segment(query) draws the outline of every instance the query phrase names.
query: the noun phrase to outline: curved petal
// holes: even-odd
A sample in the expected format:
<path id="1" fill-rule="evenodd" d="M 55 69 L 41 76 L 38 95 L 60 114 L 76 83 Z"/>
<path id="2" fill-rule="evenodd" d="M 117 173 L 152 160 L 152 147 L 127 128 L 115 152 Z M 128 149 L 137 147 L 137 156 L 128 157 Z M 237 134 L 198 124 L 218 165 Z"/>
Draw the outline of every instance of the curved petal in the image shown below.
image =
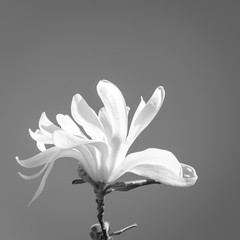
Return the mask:
<path id="1" fill-rule="evenodd" d="M 130 148 L 130 146 L 141 132 L 144 130 L 157 114 L 164 100 L 165 94 L 164 88 L 160 86 L 154 92 L 152 96 L 146 104 L 143 99 L 142 97 L 139 105 L 133 117 L 129 131 L 129 133 L 127 139 L 127 144 Z"/>
<path id="2" fill-rule="evenodd" d="M 146 103 L 141 95 L 141 99 L 139 104 L 134 114 L 133 118 L 131 122 L 131 125 L 130 128 L 136 120 L 136 119 L 139 115 L 143 109 L 145 107 Z"/>
<path id="3" fill-rule="evenodd" d="M 86 137 L 81 131 L 74 121 L 67 115 L 59 114 L 57 114 L 56 118 L 58 123 L 64 131 L 68 132 L 69 133 L 74 135 L 78 135 L 85 138 Z"/>
<path id="4" fill-rule="evenodd" d="M 106 80 L 103 80 L 98 83 L 97 88 L 98 93 L 105 107 L 111 123 L 113 132 L 113 136 L 120 137 L 118 138 L 123 139 L 126 137 L 128 124 L 127 111 L 125 100 L 121 92 L 115 85 L 110 82 Z"/>
<path id="5" fill-rule="evenodd" d="M 34 202 L 41 193 L 42 192 L 46 182 L 46 180 L 54 164 L 54 161 L 53 161 L 49 163 L 46 171 L 37 190 L 35 194 L 32 199 L 27 206 L 28 207 Z"/>
<path id="6" fill-rule="evenodd" d="M 60 128 L 51 122 L 47 117 L 45 112 L 43 112 L 39 120 L 39 128 L 43 134 L 49 137 L 51 137 L 53 132 L 60 129 Z"/>
<path id="7" fill-rule="evenodd" d="M 87 139 L 88 138 L 81 138 L 70 134 L 62 130 L 58 130 L 53 133 L 53 142 L 57 148 L 66 149 L 73 148 L 75 147 L 83 144 L 95 142 L 95 141 Z"/>
<path id="8" fill-rule="evenodd" d="M 79 161 L 79 162 L 93 180 L 97 180 L 96 176 L 97 176 L 96 168 L 95 164 L 90 155 L 86 154 L 86 151 L 81 150 L 81 152 L 77 150 L 72 149 L 68 150 L 58 150 L 57 154 L 56 154 L 52 156 L 50 153 L 55 150 L 54 147 L 52 150 L 48 149 L 48 154 L 47 154 L 43 152 L 29 159 L 25 160 L 20 160 L 17 158 L 18 163 L 23 166 L 26 167 L 36 167 L 45 164 L 45 166 L 36 174 L 32 176 L 26 176 L 20 173 L 18 174 L 25 179 L 30 180 L 28 179 L 33 179 L 40 176 L 44 171 L 46 169 L 47 169 L 42 179 L 37 191 L 34 196 L 33 198 L 28 205 L 29 206 L 40 194 L 45 186 L 46 180 L 53 166 L 55 161 L 63 157 L 68 157 L 73 158 Z M 46 157 L 49 156 L 49 158 Z"/>
<path id="9" fill-rule="evenodd" d="M 165 184 L 176 186 L 189 186 L 194 184 L 197 180 L 197 176 L 194 169 L 188 166 L 180 164 L 174 155 L 170 152 L 165 150 L 155 149 L 147 149 L 143 151 L 134 153 L 128 155 L 125 160 L 113 173 L 110 178 L 111 181 L 114 181 L 122 175 L 127 172 L 131 172 L 141 176 L 159 181 Z M 187 170 L 187 174 L 185 173 Z"/>
<path id="10" fill-rule="evenodd" d="M 26 180 L 30 180 L 34 179 L 38 177 L 45 171 L 48 166 L 49 163 L 45 164 L 44 166 L 40 171 L 33 175 L 28 176 L 23 174 L 20 172 L 17 173 L 22 177 L 22 178 Z"/>
<path id="11" fill-rule="evenodd" d="M 17 156 L 16 161 L 22 166 L 26 168 L 32 168 L 37 167 L 48 164 L 51 162 L 63 157 L 68 157 L 73 158 L 77 160 L 83 165 L 84 169 L 94 177 L 95 174 L 96 176 L 96 168 L 95 163 L 92 159 L 91 154 L 86 154 L 86 150 L 85 152 L 83 148 L 77 148 L 80 150 L 72 149 L 57 149 L 56 147 L 52 147 L 43 152 L 40 153 L 30 158 L 24 160 L 20 160 Z M 31 175 L 30 177 L 24 175 L 20 173 L 20 177 L 21 176 L 26 179 L 31 179 Z M 38 173 L 32 176 L 34 178 L 41 175 Z M 43 169 L 39 171 L 42 173 Z"/>
<path id="12" fill-rule="evenodd" d="M 34 133 L 31 129 L 29 129 L 29 133 L 30 135 L 35 141 L 44 143 L 45 144 L 50 144 L 54 143 L 52 142 L 52 138 L 49 136 L 44 135 L 41 131 L 42 130 L 37 129 Z"/>
<path id="13" fill-rule="evenodd" d="M 79 93 L 73 96 L 73 98 L 71 106 L 71 112 L 74 119 L 79 125 L 83 127 L 87 134 L 94 140 L 103 140 L 105 136 L 104 137 L 104 132 L 103 127 L 101 123 L 93 109 L 89 107 L 89 106 Z"/>
<path id="14" fill-rule="evenodd" d="M 59 148 L 53 147 L 41 152 L 34 156 L 25 160 L 20 160 L 17 156 L 16 158 L 17 162 L 22 166 L 26 168 L 32 168 L 40 166 L 50 162 L 51 161 L 55 158 L 57 157 L 60 152 Z"/>
<path id="15" fill-rule="evenodd" d="M 160 181 L 161 182 L 165 184 L 175 186 L 182 187 L 186 187 L 194 185 L 197 179 L 197 177 L 195 173 L 195 169 L 191 174 L 192 175 L 188 174 L 181 176 L 177 175 L 174 173 L 157 165 L 148 165 L 145 164 L 137 166 L 129 171 L 138 175 Z M 181 163 L 181 165 L 183 171 L 183 167 Z"/>

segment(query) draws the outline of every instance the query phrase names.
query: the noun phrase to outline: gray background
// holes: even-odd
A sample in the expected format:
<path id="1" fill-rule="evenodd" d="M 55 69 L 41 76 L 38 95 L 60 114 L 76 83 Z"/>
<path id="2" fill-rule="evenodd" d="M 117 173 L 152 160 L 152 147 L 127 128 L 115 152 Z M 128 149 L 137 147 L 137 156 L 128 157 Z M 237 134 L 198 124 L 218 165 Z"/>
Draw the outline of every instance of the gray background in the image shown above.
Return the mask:
<path id="1" fill-rule="evenodd" d="M 0 5 L 0 109 L 1 113 L 0 136 L 1 159 L 0 164 L 0 240 L 70 240 L 89 239 L 89 227 L 96 222 L 96 205 L 90 185 L 72 186 L 71 181 L 77 177 L 77 163 L 69 159 L 63 159 L 57 162 L 50 175 L 43 193 L 30 208 L 25 208 L 36 190 L 41 179 L 26 182 L 17 175 L 18 170 L 28 175 L 34 172 L 21 168 L 13 158 L 17 155 L 24 159 L 39 153 L 28 133 L 28 128 L 36 130 L 41 112 L 45 111 L 51 120 L 55 122 L 55 115 L 59 113 L 70 114 L 71 99 L 74 94 L 81 93 L 93 109 L 98 110 L 102 105 L 95 88 L 98 81 L 102 79 L 108 79 L 117 85 L 122 91 L 131 110 L 129 114 L 131 118 L 140 100 L 141 94 L 147 101 L 158 85 L 164 86 L 166 91 L 165 101 L 158 115 L 131 147 L 130 152 L 142 150 L 149 147 L 156 147 L 172 151 L 180 161 L 194 166 L 199 176 L 197 184 L 190 188 L 176 188 L 168 186 L 149 186 L 126 193 L 114 193 L 107 198 L 106 219 L 110 221 L 113 231 L 135 222 L 140 226 L 115 239 L 160 239 L 164 240 L 238 239 L 239 233 L 239 63 L 239 40 L 240 6 L 237 1 L 32 1 L 21 1 L 1 0 Z M 124 179 L 137 178 L 129 174 Z"/>

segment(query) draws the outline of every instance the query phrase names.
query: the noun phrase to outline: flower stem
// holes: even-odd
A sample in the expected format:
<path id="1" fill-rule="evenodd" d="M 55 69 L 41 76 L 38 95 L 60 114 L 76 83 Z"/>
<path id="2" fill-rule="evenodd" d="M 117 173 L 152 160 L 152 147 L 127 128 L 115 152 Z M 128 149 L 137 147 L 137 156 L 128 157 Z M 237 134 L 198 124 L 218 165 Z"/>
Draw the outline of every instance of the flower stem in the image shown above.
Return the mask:
<path id="1" fill-rule="evenodd" d="M 108 229 L 107 229 L 103 218 L 105 206 L 104 203 L 104 187 L 106 187 L 102 184 L 99 184 L 97 189 L 95 188 L 96 199 L 97 207 L 98 212 L 97 217 L 102 230 L 102 239 L 105 240 L 110 240 L 111 238 L 109 236 Z"/>
<path id="2" fill-rule="evenodd" d="M 102 182 L 94 182 L 81 165 L 79 165 L 78 170 L 78 174 L 80 178 L 73 181 L 72 184 L 80 184 L 86 182 L 90 183 L 93 186 L 96 197 L 97 208 L 98 212 L 97 217 L 102 230 L 102 233 L 100 237 L 101 240 L 110 240 L 113 238 L 109 237 L 109 235 L 108 230 L 105 223 L 103 219 L 104 211 L 104 197 L 106 194 L 106 189 L 105 191 L 106 184 Z"/>

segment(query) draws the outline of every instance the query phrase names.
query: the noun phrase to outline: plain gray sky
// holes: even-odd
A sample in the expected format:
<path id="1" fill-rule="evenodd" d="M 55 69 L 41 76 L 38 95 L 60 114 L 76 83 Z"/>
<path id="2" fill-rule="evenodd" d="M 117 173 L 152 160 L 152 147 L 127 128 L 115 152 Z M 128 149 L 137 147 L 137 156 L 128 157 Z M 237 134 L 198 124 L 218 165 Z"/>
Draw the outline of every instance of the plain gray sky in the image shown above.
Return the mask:
<path id="1" fill-rule="evenodd" d="M 139 137 L 131 148 L 130 152 L 143 150 L 149 147 L 156 147 L 169 150 L 175 154 L 179 161 L 191 165 L 196 169 L 199 179 L 195 186 L 188 188 L 176 188 L 168 186 L 149 186 L 126 193 L 113 193 L 106 198 L 106 220 L 110 221 L 113 231 L 135 222 L 140 226 L 115 239 L 156 239 L 169 240 L 236 239 L 240 236 L 239 230 L 239 80 L 240 4 L 235 1 L 23 1 L 2 0 L 0 6 L 0 135 L 1 160 L 0 165 L 0 240 L 69 240 L 90 239 L 88 234 L 91 225 L 97 222 L 94 195 L 90 185 L 72 186 L 71 181 L 77 177 L 77 163 L 69 159 L 57 161 L 47 181 L 44 191 L 30 208 L 25 208 L 37 189 L 40 179 L 25 181 L 18 176 L 18 171 L 28 174 L 36 172 L 19 167 L 14 158 L 17 154 L 22 160 L 38 153 L 35 143 L 28 134 L 28 128 L 36 130 L 41 112 L 45 112 L 52 121 L 56 122 L 55 115 L 59 113 L 70 114 L 70 107 L 72 96 L 77 93 L 82 94 L 91 107 L 97 111 L 102 105 L 96 91 L 97 82 L 102 79 L 108 79 L 118 86 L 122 91 L 130 108 L 130 119 L 142 96 L 147 101 L 157 86 L 162 85 L 166 91 L 165 101 L 158 115 Z M 125 178 L 129 180 L 136 176 L 128 174 Z"/>

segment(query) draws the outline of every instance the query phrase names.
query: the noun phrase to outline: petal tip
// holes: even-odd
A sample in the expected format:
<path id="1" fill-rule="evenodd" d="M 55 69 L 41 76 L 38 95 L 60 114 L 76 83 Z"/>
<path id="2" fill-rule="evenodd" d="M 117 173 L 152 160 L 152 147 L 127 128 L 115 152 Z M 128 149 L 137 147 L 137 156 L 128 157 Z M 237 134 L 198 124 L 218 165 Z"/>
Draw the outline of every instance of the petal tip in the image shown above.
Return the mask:
<path id="1" fill-rule="evenodd" d="M 56 119 L 58 124 L 61 126 L 60 121 L 61 123 L 62 118 L 64 118 L 64 115 L 60 113 L 56 115 Z"/>
<path id="2" fill-rule="evenodd" d="M 162 102 L 165 96 L 165 90 L 163 86 L 158 86 L 157 89 L 161 95 L 161 96 Z"/>
<path id="3" fill-rule="evenodd" d="M 103 87 L 109 84 L 113 84 L 111 82 L 105 79 L 102 80 L 100 80 L 97 85 L 97 87 L 96 85 L 97 91 L 98 91 L 103 88 L 105 88 Z"/>
<path id="4" fill-rule="evenodd" d="M 161 106 L 164 100 L 165 96 L 165 91 L 163 87 L 162 86 L 158 86 L 160 87 L 157 87 L 149 101 L 150 104 L 154 106 L 155 106 L 156 109 L 159 109 Z"/>
<path id="5" fill-rule="evenodd" d="M 105 79 L 103 79 L 98 82 L 100 83 L 109 83 L 111 82 Z"/>
<path id="6" fill-rule="evenodd" d="M 187 186 L 191 186 L 195 184 L 198 178 L 198 177 L 194 168 L 188 165 L 181 163 L 183 172 L 182 174 L 184 181 L 185 179 L 186 185 Z"/>
<path id="7" fill-rule="evenodd" d="M 19 165 L 23 166 L 23 161 L 18 158 L 20 157 L 16 156 L 15 159 Z"/>
<path id="8" fill-rule="evenodd" d="M 36 132 L 34 132 L 29 128 L 28 130 L 30 135 L 32 138 L 33 139 L 36 141 Z"/>
<path id="9" fill-rule="evenodd" d="M 20 177 L 26 180 L 27 180 L 31 179 L 25 176 L 25 175 L 20 172 L 17 172 Z"/>
<path id="10" fill-rule="evenodd" d="M 76 100 L 74 101 L 79 102 L 82 98 L 82 96 L 78 93 L 73 96 L 73 100 Z"/>
<path id="11" fill-rule="evenodd" d="M 104 79 L 102 81 L 101 79 L 97 85 L 97 91 L 99 89 L 106 88 L 108 86 L 115 86 L 115 87 L 117 86 L 108 80 Z"/>
<path id="12" fill-rule="evenodd" d="M 33 202 L 34 201 L 30 201 L 27 206 L 27 208 L 30 207 L 30 206 Z"/>
<path id="13" fill-rule="evenodd" d="M 46 112 L 42 112 L 41 117 L 46 117 Z"/>
<path id="14" fill-rule="evenodd" d="M 142 103 L 146 104 L 144 99 L 142 95 L 140 98 L 140 103 Z"/>

